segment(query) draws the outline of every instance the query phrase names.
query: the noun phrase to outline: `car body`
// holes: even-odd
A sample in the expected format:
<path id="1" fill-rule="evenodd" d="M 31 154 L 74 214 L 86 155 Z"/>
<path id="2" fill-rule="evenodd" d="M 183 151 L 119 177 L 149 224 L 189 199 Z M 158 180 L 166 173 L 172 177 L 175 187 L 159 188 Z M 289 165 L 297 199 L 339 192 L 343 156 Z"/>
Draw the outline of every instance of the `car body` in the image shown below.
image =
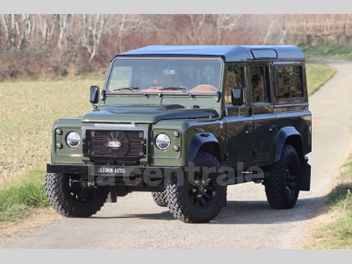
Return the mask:
<path id="1" fill-rule="evenodd" d="M 285 172 L 279 171 L 287 162 L 286 158 L 294 163 L 291 174 L 295 174 L 292 202 L 275 206 L 275 201 L 286 196 L 267 198 L 273 208 L 288 208 L 293 206 L 297 199 L 299 190 L 310 190 L 310 167 L 305 156 L 311 151 L 311 114 L 309 110 L 304 55 L 300 48 L 292 46 L 149 46 L 119 54 L 113 58 L 105 86 L 101 95 L 97 86 L 91 86 L 91 100 L 95 109 L 79 118 L 63 118 L 56 121 L 53 127 L 52 162 L 47 165 L 48 181 L 54 176 L 63 178 L 69 175 L 89 189 L 100 185 L 114 202 L 117 196 L 125 195 L 132 191 L 153 191 L 153 198 L 159 197 L 170 209 L 175 217 L 187 222 L 206 222 L 214 218 L 219 210 L 215 209 L 205 217 L 197 218 L 202 211 L 186 216 L 182 212 L 182 201 L 177 201 L 172 205 L 172 198 L 166 196 L 179 195 L 184 191 L 174 184 L 172 175 L 179 169 L 187 179 L 185 171 L 194 162 L 202 168 L 212 165 L 230 173 L 226 173 L 226 185 L 221 192 L 225 191 L 220 200 L 226 200 L 226 186 L 249 181 L 260 182 L 266 185 L 267 196 L 275 186 L 269 181 Z M 171 181 L 166 181 L 166 173 Z M 204 206 L 199 202 L 198 209 Z"/>

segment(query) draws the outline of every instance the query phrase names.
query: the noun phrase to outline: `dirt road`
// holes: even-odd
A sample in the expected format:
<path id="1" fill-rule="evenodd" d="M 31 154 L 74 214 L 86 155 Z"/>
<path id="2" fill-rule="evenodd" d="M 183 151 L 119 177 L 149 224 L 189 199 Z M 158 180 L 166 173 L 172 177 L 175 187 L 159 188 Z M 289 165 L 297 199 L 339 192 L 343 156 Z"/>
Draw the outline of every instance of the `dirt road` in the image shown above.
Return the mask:
<path id="1" fill-rule="evenodd" d="M 118 204 L 107 204 L 99 214 L 89 219 L 70 219 L 61 217 L 29 232 L 8 238 L 0 238 L 0 248 L 118 248 L 122 249 L 149 248 L 169 249 L 178 248 L 188 249 L 193 248 L 225 249 L 244 248 L 290 248 L 301 242 L 307 230 L 312 227 L 312 222 L 319 213 L 324 196 L 328 191 L 342 161 L 349 149 L 352 136 L 352 62 L 327 62 L 338 70 L 336 76 L 310 98 L 310 108 L 313 114 L 313 152 L 309 156 L 313 170 L 312 179 L 312 191 L 301 193 L 300 199 L 295 208 L 291 210 L 271 210 L 266 201 L 263 185 L 249 183 L 237 186 L 231 186 L 228 191 L 228 204 L 212 224 L 185 224 L 173 219 L 167 210 L 154 205 L 150 193 L 134 193 L 119 199 Z"/>

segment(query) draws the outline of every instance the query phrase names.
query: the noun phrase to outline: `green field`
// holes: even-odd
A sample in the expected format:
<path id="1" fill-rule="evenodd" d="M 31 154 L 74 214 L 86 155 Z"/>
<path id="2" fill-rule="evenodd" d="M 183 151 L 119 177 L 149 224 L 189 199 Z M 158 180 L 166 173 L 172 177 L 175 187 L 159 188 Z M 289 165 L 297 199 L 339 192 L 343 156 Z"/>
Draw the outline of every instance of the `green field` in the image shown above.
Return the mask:
<path id="1" fill-rule="evenodd" d="M 92 108 L 88 100 L 89 92 L 89 85 L 94 84 L 103 85 L 103 77 L 97 78 L 90 77 L 85 79 L 81 78 L 59 80 L 31 81 L 10 81 L 0 82 L 0 97 L 2 101 L 0 111 L 0 141 L 2 145 L 0 149 L 0 221 L 12 221 L 28 213 L 30 208 L 46 206 L 42 184 L 46 163 L 50 161 L 51 133 L 53 122 L 60 117 L 69 117 L 81 115 Z M 333 75 L 334 70 L 324 65 L 314 64 L 308 64 L 307 68 L 310 91 L 316 90 L 322 84 Z M 41 188 L 33 188 L 37 185 Z"/>
<path id="2" fill-rule="evenodd" d="M 333 248 L 340 249 L 347 248 L 352 249 L 352 154 L 351 154 L 341 169 L 340 175 L 338 178 L 338 183 L 330 193 L 327 198 L 330 213 L 334 216 L 333 221 L 331 223 L 319 228 L 316 233 L 313 241 L 308 244 L 308 247 L 317 248 Z"/>
<path id="3" fill-rule="evenodd" d="M 3 145 L 0 149 L 0 180 L 10 177 L 14 177 L 26 173 L 30 169 L 43 169 L 50 158 L 50 140 L 51 130 L 54 120 L 60 117 L 78 116 L 91 109 L 88 98 L 90 84 L 95 83 L 102 86 L 102 81 L 91 80 L 69 79 L 71 80 L 49 81 L 28 81 L 0 82 L 0 98 L 2 99 L 0 111 L 0 141 Z"/>
<path id="4" fill-rule="evenodd" d="M 306 56 L 317 57 L 346 60 L 352 60 L 352 48 L 348 48 L 342 47 L 338 45 L 319 45 L 315 46 L 307 45 L 299 45 L 303 50 Z"/>
<path id="5" fill-rule="evenodd" d="M 315 92 L 327 81 L 331 78 L 333 77 L 336 72 L 336 70 L 327 65 L 323 64 L 313 63 L 307 63 L 307 78 L 308 88 L 309 94 L 313 94 Z"/>

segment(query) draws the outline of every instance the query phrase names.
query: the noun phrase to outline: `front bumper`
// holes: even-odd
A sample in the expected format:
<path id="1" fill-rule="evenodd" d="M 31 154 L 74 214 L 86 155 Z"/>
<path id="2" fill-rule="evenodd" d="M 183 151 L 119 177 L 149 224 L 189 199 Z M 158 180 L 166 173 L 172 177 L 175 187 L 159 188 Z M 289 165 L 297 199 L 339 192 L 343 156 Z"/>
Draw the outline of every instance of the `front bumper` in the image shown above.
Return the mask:
<path id="1" fill-rule="evenodd" d="M 98 165 L 90 164 L 92 165 L 76 164 L 47 164 L 47 173 L 56 173 L 72 175 L 71 174 L 77 175 L 90 176 L 98 176 L 121 177 L 132 177 L 141 176 L 145 174 L 157 176 L 169 175 L 167 174 L 183 171 L 183 167 L 162 167 L 132 166 L 110 165 Z"/>
<path id="2" fill-rule="evenodd" d="M 74 164 L 47 164 L 47 173 L 54 173 L 67 174 L 72 175 L 70 174 L 81 175 L 88 175 L 88 167 L 90 167 L 86 165 Z"/>
<path id="3" fill-rule="evenodd" d="M 184 169 L 181 167 L 157 167 L 135 166 L 104 165 L 98 165 L 90 164 L 92 165 L 76 164 L 47 164 L 47 173 L 59 173 L 65 176 L 73 176 L 75 175 L 80 176 L 80 179 L 96 185 L 113 186 L 120 186 L 133 187 L 140 190 L 159 190 L 172 181 L 174 181 L 176 176 L 183 178 L 184 174 Z"/>

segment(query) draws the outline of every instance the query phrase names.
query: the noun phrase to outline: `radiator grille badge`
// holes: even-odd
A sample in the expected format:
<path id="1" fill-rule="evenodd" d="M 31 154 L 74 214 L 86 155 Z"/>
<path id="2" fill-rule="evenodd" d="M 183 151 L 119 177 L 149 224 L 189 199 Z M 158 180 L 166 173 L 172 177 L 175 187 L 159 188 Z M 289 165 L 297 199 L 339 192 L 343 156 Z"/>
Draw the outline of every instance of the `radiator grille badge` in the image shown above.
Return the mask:
<path id="1" fill-rule="evenodd" d="M 121 142 L 117 140 L 118 141 L 111 141 L 107 142 L 107 146 L 111 148 L 117 149 L 121 147 Z"/>

